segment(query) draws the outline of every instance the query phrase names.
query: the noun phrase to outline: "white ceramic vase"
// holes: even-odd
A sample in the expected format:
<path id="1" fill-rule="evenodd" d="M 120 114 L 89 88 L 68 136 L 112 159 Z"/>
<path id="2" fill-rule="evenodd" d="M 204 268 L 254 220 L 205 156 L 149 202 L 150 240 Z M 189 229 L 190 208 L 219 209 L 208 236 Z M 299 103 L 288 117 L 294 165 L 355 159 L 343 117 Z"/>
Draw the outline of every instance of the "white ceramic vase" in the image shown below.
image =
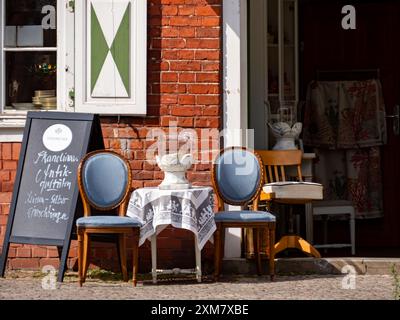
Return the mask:
<path id="1" fill-rule="evenodd" d="M 162 156 L 156 156 L 156 161 L 160 169 L 164 172 L 165 176 L 163 182 L 159 186 L 160 189 L 168 190 L 181 189 L 187 189 L 191 187 L 191 185 L 186 177 L 186 171 L 191 167 L 193 163 L 193 157 L 189 154 L 180 155 L 177 153 L 172 153 L 170 154 L 166 154 Z"/>

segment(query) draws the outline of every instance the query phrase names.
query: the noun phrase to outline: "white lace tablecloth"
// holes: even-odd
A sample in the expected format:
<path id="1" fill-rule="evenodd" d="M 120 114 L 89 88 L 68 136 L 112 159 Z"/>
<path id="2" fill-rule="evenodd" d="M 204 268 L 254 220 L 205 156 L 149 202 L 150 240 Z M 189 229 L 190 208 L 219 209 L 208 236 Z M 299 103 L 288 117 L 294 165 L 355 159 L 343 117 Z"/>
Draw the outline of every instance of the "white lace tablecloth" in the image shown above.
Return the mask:
<path id="1" fill-rule="evenodd" d="M 213 189 L 209 187 L 194 187 L 190 189 L 174 190 L 161 190 L 157 188 L 141 188 L 136 190 L 132 193 L 128 207 L 127 216 L 136 217 L 140 219 L 143 225 L 140 231 L 139 245 L 141 245 L 156 232 L 160 233 L 167 225 L 192 231 L 196 236 L 199 249 L 201 250 L 216 230 L 216 225 L 214 220 L 213 203 Z"/>

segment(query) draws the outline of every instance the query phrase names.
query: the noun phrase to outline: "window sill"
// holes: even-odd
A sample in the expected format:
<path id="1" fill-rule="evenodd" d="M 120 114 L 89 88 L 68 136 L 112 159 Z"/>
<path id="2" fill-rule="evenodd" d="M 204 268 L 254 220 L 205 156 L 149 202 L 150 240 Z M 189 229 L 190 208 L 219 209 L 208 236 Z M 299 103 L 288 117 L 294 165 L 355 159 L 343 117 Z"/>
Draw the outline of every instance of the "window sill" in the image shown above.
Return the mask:
<path id="1" fill-rule="evenodd" d="M 26 112 L 17 112 L 13 114 L 6 114 L 8 115 L 2 114 L 0 116 L 0 142 L 22 142 L 23 134 L 24 129 L 26 120 Z"/>

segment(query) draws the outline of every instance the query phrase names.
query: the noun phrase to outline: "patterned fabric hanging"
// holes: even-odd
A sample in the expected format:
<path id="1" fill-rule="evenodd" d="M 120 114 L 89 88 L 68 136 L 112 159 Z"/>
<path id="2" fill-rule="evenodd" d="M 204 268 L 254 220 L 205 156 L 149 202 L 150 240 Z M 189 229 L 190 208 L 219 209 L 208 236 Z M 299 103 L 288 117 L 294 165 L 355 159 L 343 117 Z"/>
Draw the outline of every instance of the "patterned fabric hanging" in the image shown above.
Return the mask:
<path id="1" fill-rule="evenodd" d="M 356 210 L 356 218 L 375 218 L 383 216 L 381 154 L 380 147 L 386 143 L 386 134 L 385 109 L 380 81 L 374 79 L 363 81 L 314 81 L 309 85 L 305 112 L 303 141 L 306 146 L 317 148 L 316 152 L 318 157 L 315 167 L 316 180 L 324 185 L 324 200 L 351 200 Z"/>

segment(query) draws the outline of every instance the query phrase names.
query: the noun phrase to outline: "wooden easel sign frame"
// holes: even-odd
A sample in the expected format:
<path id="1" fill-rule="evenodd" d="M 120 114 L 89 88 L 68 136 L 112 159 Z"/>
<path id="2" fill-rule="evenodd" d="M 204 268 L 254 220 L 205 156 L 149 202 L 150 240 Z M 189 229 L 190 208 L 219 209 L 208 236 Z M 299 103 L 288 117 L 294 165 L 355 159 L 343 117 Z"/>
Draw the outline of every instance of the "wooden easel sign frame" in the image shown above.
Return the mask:
<path id="1" fill-rule="evenodd" d="M 77 169 L 80 161 L 88 151 L 104 148 L 99 119 L 97 115 L 88 114 L 57 112 L 28 112 L 17 170 L 10 210 L 0 263 L 0 276 L 4 277 L 10 243 L 57 246 L 60 258 L 58 281 L 63 282 L 74 223 L 80 215 L 77 208 L 79 193 L 77 181 Z"/>

